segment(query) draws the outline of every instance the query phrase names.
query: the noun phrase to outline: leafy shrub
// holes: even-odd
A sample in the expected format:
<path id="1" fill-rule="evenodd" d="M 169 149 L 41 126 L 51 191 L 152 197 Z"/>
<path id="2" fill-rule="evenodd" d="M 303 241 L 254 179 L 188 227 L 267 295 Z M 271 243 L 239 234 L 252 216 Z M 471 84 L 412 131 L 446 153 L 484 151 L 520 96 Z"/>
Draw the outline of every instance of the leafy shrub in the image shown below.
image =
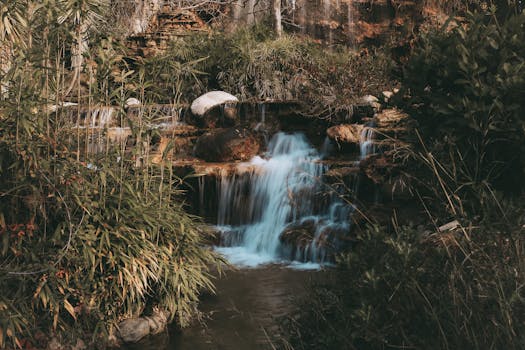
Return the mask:
<path id="1" fill-rule="evenodd" d="M 521 349 L 525 344 L 525 338 L 522 331 L 525 291 L 522 286 L 525 279 L 523 272 L 523 229 L 512 236 L 505 234 L 495 241 L 491 239 L 472 241 L 459 234 L 424 237 L 412 228 L 400 228 L 393 234 L 376 227 L 372 227 L 357 237 L 354 249 L 341 257 L 337 279 L 333 284 L 315 287 L 306 300 L 300 302 L 300 312 L 283 323 L 284 333 L 289 335 L 286 346 L 296 349 L 375 349 L 402 348 L 425 349 Z M 487 232 L 476 231 L 470 233 L 472 237 L 487 237 Z"/>
<path id="2" fill-rule="evenodd" d="M 103 153 L 90 154 L 85 151 L 97 132 L 103 139 L 107 136 L 104 129 L 77 128 L 58 111 L 50 113 L 50 104 L 61 103 L 62 85 L 55 84 L 53 77 L 62 82 L 62 64 L 64 57 L 56 57 L 57 71 L 41 67 L 42 57 L 30 55 L 20 48 L 2 82 L 8 82 L 0 99 L 0 346 L 22 347 L 54 334 L 74 340 L 78 336 L 101 345 L 114 332 L 116 324 L 122 319 L 151 312 L 153 308 L 165 309 L 182 327 L 199 314 L 196 308 L 200 291 L 212 288 L 209 270 L 222 260 L 205 246 L 202 235 L 197 229 L 199 219 L 186 214 L 178 186 L 181 182 L 167 165 L 152 165 L 148 162 L 144 144 L 149 144 L 152 132 L 144 129 L 144 120 L 121 120 L 122 124 L 132 124 L 133 139 L 140 141 L 130 148 L 122 144 L 108 145 Z M 98 59 L 97 82 L 90 87 L 89 101 L 118 101 L 121 106 L 127 97 L 124 87 L 132 75 L 125 71 L 119 79 L 112 74 L 121 61 L 112 51 Z M 149 82 L 134 82 L 146 90 Z M 147 118 L 145 111 L 139 117 Z"/>
<path id="3" fill-rule="evenodd" d="M 39 330 L 43 332 L 86 332 L 96 339 L 102 335 L 109 335 L 116 323 L 121 319 L 139 315 L 155 307 L 165 310 L 177 319 L 179 325 L 184 326 L 197 314 L 195 306 L 201 289 L 213 289 L 208 271 L 209 266 L 220 261 L 214 253 L 204 247 L 202 234 L 197 230 L 195 219 L 184 212 L 176 185 L 181 182 L 161 167 L 137 168 L 134 161 L 125 158 L 112 162 L 119 155 L 112 153 L 89 166 L 79 161 L 60 143 L 52 144 L 42 141 L 14 144 L 6 137 L 0 142 L 0 153 L 2 164 L 0 191 L 2 198 L 0 206 L 0 346 L 8 339 L 17 342 Z M 42 158 L 42 149 L 52 147 L 55 157 Z"/>
<path id="4" fill-rule="evenodd" d="M 422 37 L 420 45 L 406 66 L 403 85 L 410 97 L 407 108 L 420 125 L 421 141 L 427 146 L 420 150 L 425 163 L 432 159 L 431 173 L 422 178 L 441 179 L 451 193 L 464 199 L 472 214 L 486 205 L 497 201 L 495 190 L 518 194 L 525 188 L 522 179 L 525 174 L 525 114 L 525 101 L 522 97 L 525 90 L 525 16 L 513 15 L 500 22 L 493 13 L 477 13 L 468 15 L 465 23 L 457 23 L 452 30 L 431 33 Z"/>

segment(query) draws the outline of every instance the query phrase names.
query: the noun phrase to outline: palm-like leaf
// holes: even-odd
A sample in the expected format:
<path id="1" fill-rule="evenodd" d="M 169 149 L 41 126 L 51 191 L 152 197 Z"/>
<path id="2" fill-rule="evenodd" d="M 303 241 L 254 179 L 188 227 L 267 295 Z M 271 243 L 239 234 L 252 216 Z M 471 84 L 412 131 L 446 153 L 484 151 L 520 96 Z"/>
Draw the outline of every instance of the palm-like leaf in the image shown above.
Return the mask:
<path id="1" fill-rule="evenodd" d="M 27 22 L 24 18 L 24 5 L 22 2 L 14 0 L 5 0 L 0 3 L 0 41 L 8 41 L 14 43 L 23 44 L 23 34 L 27 27 Z"/>
<path id="2" fill-rule="evenodd" d="M 59 16 L 58 21 L 60 23 L 69 22 L 76 26 L 81 26 L 92 27 L 103 20 L 103 15 L 109 7 L 109 0 L 63 0 L 59 2 L 64 12 Z"/>

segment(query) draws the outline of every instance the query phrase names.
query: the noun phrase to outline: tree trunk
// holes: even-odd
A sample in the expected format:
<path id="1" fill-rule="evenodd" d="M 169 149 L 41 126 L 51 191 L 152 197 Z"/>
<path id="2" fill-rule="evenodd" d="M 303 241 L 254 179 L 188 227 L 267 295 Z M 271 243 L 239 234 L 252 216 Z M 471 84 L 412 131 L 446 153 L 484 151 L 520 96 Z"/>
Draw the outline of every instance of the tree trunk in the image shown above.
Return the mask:
<path id="1" fill-rule="evenodd" d="M 273 0 L 273 8 L 275 24 L 275 29 L 277 37 L 281 38 L 282 34 L 282 28 L 281 7 L 281 0 Z"/>

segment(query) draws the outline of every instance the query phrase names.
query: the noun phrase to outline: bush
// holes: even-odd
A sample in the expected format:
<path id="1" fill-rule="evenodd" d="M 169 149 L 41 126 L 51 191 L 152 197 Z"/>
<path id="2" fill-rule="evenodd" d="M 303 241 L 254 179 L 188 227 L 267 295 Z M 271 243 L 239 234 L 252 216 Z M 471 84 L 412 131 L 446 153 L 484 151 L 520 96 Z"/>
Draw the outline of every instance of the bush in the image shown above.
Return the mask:
<path id="1" fill-rule="evenodd" d="M 102 346 L 115 329 L 115 325 L 123 319 L 149 313 L 155 308 L 168 312 L 182 327 L 198 315 L 196 308 L 200 291 L 213 288 L 208 270 L 222 261 L 216 254 L 204 245 L 205 238 L 197 227 L 199 220 L 185 212 L 179 185 L 182 181 L 175 177 L 168 162 L 153 166 L 146 158 L 145 144 L 150 144 L 152 131 L 144 130 L 144 122 L 132 123 L 133 139 L 140 140 L 131 148 L 119 143 L 106 146 L 104 152 L 91 154 L 84 151 L 98 132 L 103 140 L 106 130 L 77 127 L 58 112 L 48 114 L 49 104 L 57 101 L 42 84 L 47 71 L 22 61 L 14 63 L 9 74 L 10 84 L 0 103 L 0 346 L 22 347 L 54 334 L 73 340 L 79 336 Z M 112 95 L 123 94 L 123 89 L 117 89 Z M 163 155 L 169 153 L 169 145 Z"/>
<path id="2" fill-rule="evenodd" d="M 21 339 L 42 332 L 91 334 L 94 339 L 111 334 L 116 323 L 122 319 L 147 313 L 154 307 L 168 311 L 182 327 L 197 315 L 196 306 L 200 291 L 212 288 L 208 267 L 220 261 L 214 253 L 203 246 L 203 238 L 197 228 L 197 219 L 185 213 L 175 185 L 181 182 L 162 167 L 137 168 L 132 160 L 109 161 L 119 155 L 112 153 L 92 165 L 80 162 L 60 143 L 52 144 L 35 140 L 24 144 L 20 139 L 18 147 L 5 137 L 0 144 L 2 166 L 0 188 L 2 199 L 0 206 L 0 348 L 7 339 L 17 344 Z M 41 149 L 51 148 L 55 156 L 42 159 Z"/>
<path id="3" fill-rule="evenodd" d="M 442 179 L 451 194 L 463 198 L 470 214 L 479 214 L 480 209 L 497 201 L 496 190 L 519 195 L 525 188 L 522 179 L 525 173 L 525 101 L 522 97 L 525 87 L 525 16 L 513 15 L 500 22 L 493 13 L 468 14 L 466 23 L 456 23 L 452 30 L 431 33 L 422 37 L 419 47 L 406 66 L 403 82 L 404 90 L 410 97 L 408 104 L 403 105 L 419 123 L 423 147 L 419 147 L 423 160 L 420 164 L 428 164 L 428 160 L 432 158 L 431 174 L 422 177 L 429 179 Z"/>
<path id="4" fill-rule="evenodd" d="M 524 270 L 523 229 L 512 234 L 496 235 L 500 239 L 468 240 L 461 234 L 444 234 L 425 237 L 410 228 L 400 228 L 393 234 L 376 227 L 372 227 L 358 237 L 352 252 L 343 254 L 338 265 L 337 280 L 334 284 L 315 287 L 306 300 L 300 302 L 300 313 L 284 321 L 284 333 L 289 335 L 287 346 L 296 349 L 378 349 L 399 348 L 432 349 L 522 349 L 525 343 L 522 327 L 524 321 L 525 295 L 523 284 L 525 277 Z M 487 232 L 478 230 L 469 232 L 471 237 L 488 237 Z"/>

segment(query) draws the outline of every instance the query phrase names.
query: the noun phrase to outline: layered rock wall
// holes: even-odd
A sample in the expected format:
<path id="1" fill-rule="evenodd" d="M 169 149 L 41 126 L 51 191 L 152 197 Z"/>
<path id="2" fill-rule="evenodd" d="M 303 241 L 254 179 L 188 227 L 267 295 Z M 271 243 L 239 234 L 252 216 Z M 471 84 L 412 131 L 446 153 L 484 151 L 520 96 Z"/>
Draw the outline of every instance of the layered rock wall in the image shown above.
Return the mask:
<path id="1" fill-rule="evenodd" d="M 309 37 L 319 42 L 329 45 L 341 45 L 352 46 L 357 44 L 378 45 L 388 41 L 394 33 L 401 39 L 409 38 L 428 17 L 440 17 L 439 6 L 429 5 L 427 1 L 395 0 L 282 0 L 282 14 L 283 24 L 286 31 Z M 169 41 L 178 36 L 183 36 L 193 31 L 207 31 L 212 30 L 231 31 L 240 27 L 252 25 L 270 20 L 272 12 L 272 0 L 231 0 L 220 4 L 203 1 L 201 6 L 178 6 L 165 0 L 150 0 L 146 1 L 137 1 L 137 8 L 130 20 L 132 27 L 129 40 L 131 48 L 141 56 L 152 56 L 167 48 Z M 214 11 L 209 11 L 211 5 Z"/>

